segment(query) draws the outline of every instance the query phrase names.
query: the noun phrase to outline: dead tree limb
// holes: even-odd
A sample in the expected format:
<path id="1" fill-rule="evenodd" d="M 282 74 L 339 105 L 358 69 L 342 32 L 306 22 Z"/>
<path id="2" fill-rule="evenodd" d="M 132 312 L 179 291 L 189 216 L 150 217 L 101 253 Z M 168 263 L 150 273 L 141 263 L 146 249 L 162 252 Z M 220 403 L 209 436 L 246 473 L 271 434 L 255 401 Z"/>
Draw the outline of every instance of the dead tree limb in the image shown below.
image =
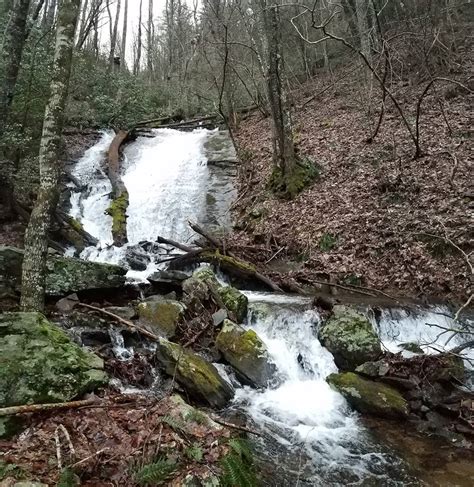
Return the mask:
<path id="1" fill-rule="evenodd" d="M 188 253 L 198 249 L 194 248 L 178 242 L 173 240 L 158 236 L 156 240 L 157 243 L 165 244 L 170 245 L 178 249 Z"/>
<path id="2" fill-rule="evenodd" d="M 3 408 L 0 409 L 0 417 L 3 417 L 21 414 L 35 413 L 53 410 L 64 409 L 76 409 L 85 406 L 96 405 L 100 405 L 99 399 L 96 397 L 93 398 L 69 402 L 45 404 L 40 404 L 22 405 Z"/>
<path id="3" fill-rule="evenodd" d="M 96 307 L 88 304 L 82 303 L 78 303 L 77 306 L 83 307 L 103 314 L 109 316 L 133 331 L 138 333 L 154 341 L 158 342 L 161 339 L 156 335 L 143 328 L 136 325 L 132 322 L 125 319 L 115 314 L 101 308 Z"/>

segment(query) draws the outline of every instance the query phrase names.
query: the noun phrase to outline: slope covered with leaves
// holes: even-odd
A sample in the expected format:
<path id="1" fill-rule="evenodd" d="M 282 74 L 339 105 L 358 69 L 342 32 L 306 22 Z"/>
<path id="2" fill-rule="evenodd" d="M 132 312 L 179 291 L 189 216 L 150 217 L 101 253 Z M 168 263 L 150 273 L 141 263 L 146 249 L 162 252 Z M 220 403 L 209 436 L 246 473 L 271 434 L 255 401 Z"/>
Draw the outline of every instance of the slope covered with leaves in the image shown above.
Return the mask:
<path id="1" fill-rule="evenodd" d="M 376 81 L 367 85 L 365 75 L 355 63 L 330 74 L 320 75 L 293 93 L 295 133 L 299 156 L 308 158 L 318 166 L 320 174 L 311 186 L 291 201 L 279 199 L 270 193 L 266 186 L 272 170 L 271 121 L 257 113 L 242 122 L 236 136 L 243 164 L 240 173 L 240 196 L 235 208 L 235 218 L 238 224 L 232 239 L 262 264 L 275 267 L 275 261 L 291 269 L 290 276 L 303 284 L 314 284 L 316 280 L 327 279 L 340 284 L 358 284 L 409 297 L 431 297 L 461 301 L 469 295 L 470 271 L 465 253 L 472 251 L 471 222 L 474 192 L 472 185 L 472 93 L 455 84 L 441 81 L 435 83 L 421 105 L 420 131 L 423 156 L 414 160 L 414 145 L 393 102 L 387 101 L 384 119 L 378 134 L 372 143 L 367 142 L 377 122 L 381 97 Z M 391 84 L 390 88 L 400 104 L 409 123 L 414 125 L 417 103 L 428 81 L 415 86 L 400 82 Z M 472 65 L 465 66 L 453 78 L 465 83 L 472 74 Z"/>

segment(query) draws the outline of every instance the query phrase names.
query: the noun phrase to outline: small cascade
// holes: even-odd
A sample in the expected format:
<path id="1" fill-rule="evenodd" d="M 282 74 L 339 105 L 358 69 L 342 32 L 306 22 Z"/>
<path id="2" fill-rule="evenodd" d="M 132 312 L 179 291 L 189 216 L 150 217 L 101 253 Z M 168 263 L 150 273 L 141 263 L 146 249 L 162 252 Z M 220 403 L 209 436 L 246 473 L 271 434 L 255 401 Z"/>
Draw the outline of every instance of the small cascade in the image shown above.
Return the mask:
<path id="1" fill-rule="evenodd" d="M 363 427 L 356 414 L 351 411 L 343 397 L 332 389 L 325 380 L 328 375 L 338 371 L 332 356 L 316 339 L 321 318 L 316 311 L 309 309 L 310 303 L 309 299 L 274 295 L 274 301 L 269 294 L 247 293 L 250 301 L 248 324 L 265 343 L 278 371 L 277 384 L 263 391 L 244 386 L 237 390 L 234 407 L 245 412 L 266 436 L 265 445 L 274 442 L 278 445 L 272 449 L 271 455 L 282 456 L 285 465 L 284 469 L 288 469 L 288 458 L 298 459 L 298 464 L 290 467 L 291 474 L 285 485 L 296 485 L 297 476 L 301 485 L 370 485 L 402 485 L 410 485 L 411 479 L 403 462 L 371 438 L 370 433 Z M 279 464 L 278 457 L 271 462 Z"/>

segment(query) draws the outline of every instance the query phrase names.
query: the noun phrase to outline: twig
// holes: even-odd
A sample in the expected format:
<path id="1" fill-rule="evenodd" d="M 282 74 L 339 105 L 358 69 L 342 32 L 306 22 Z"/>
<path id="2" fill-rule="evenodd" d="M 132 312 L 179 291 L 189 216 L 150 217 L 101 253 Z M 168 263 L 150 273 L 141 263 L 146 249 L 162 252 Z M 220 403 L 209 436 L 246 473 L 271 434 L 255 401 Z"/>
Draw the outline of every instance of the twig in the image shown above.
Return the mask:
<path id="1" fill-rule="evenodd" d="M 252 434 L 258 436 L 262 436 L 262 434 L 261 433 L 247 427 L 234 424 L 235 423 L 230 423 L 222 419 L 214 414 L 211 414 L 211 416 L 212 420 L 219 424 L 223 426 Z"/>
<path id="2" fill-rule="evenodd" d="M 113 318 L 120 323 L 133 330 L 141 334 L 154 341 L 158 342 L 160 339 L 158 336 L 152 333 L 147 330 L 136 325 L 132 322 L 125 319 L 115 314 L 101 308 L 96 307 L 88 304 L 83 303 L 79 303 L 75 306 L 80 306 L 104 314 Z"/>
<path id="3" fill-rule="evenodd" d="M 265 263 L 266 264 L 267 264 L 273 260 L 281 251 L 285 249 L 285 247 L 281 247 L 278 251 L 271 256 Z"/>
<path id="4" fill-rule="evenodd" d="M 58 470 L 62 472 L 62 464 L 61 447 L 59 435 L 59 428 L 58 426 L 55 430 L 55 437 L 56 453 Z"/>
<path id="5" fill-rule="evenodd" d="M 73 469 L 82 464 L 106 451 L 110 449 L 109 447 L 105 447 L 92 454 L 85 458 L 75 463 L 68 468 Z"/>
<path id="6" fill-rule="evenodd" d="M 60 424 L 58 427 L 63 433 L 68 443 L 69 449 L 72 456 L 75 456 L 75 450 L 73 445 L 68 431 L 63 424 Z"/>

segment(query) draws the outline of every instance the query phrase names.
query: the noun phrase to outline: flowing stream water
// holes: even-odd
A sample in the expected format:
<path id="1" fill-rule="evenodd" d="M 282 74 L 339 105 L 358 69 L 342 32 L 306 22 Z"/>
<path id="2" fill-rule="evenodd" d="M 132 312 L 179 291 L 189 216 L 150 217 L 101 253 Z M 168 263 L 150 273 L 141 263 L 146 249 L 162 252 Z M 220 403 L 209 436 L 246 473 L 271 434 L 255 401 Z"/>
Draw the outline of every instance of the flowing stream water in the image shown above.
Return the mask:
<path id="1" fill-rule="evenodd" d="M 238 385 L 232 409 L 245 413 L 262 433 L 262 451 L 271 460 L 273 480 L 267 485 L 314 486 L 360 485 L 387 486 L 420 484 L 404 461 L 387 446 L 376 440 L 340 394 L 331 389 L 325 380 L 328 374 L 338 371 L 332 356 L 316 339 L 321 316 L 312 308 L 308 298 L 261 293 L 247 292 L 250 304 L 247 325 L 255 330 L 267 346 L 278 372 L 273 385 L 262 391 Z M 153 241 L 159 235 L 187 243 L 192 235 L 186 221 L 210 222 L 222 226 L 229 226 L 229 206 L 235 194 L 228 179 L 220 180 L 207 164 L 206 144 L 216 133 L 208 130 L 198 130 L 188 133 L 171 130 L 155 130 L 153 138 L 140 138 L 124 150 L 123 180 L 129 192 L 130 202 L 127 227 L 129 241 L 132 245 L 145 240 Z M 104 213 L 110 203 L 111 188 L 104 167 L 104 156 L 114 134 L 105 132 L 99 142 L 85 153 L 75 166 L 73 175 L 84 184 L 80 191 L 72 192 L 70 213 L 81 221 L 87 231 L 99 239 L 100 245 L 84 250 L 83 258 L 121 264 L 125 250 L 112 246 L 111 219 Z M 439 335 L 439 326 L 451 326 L 452 322 L 443 307 L 416 310 L 384 309 L 375 317 L 368 307 L 360 310 L 366 313 L 387 349 L 398 352 L 400 343 L 411 342 L 421 343 L 428 352 L 437 350 L 445 345 L 446 339 Z M 139 277 L 135 271 L 128 274 L 131 279 L 144 278 L 157 267 L 151 264 Z M 224 189 L 229 196 L 224 198 L 221 193 Z"/>

